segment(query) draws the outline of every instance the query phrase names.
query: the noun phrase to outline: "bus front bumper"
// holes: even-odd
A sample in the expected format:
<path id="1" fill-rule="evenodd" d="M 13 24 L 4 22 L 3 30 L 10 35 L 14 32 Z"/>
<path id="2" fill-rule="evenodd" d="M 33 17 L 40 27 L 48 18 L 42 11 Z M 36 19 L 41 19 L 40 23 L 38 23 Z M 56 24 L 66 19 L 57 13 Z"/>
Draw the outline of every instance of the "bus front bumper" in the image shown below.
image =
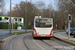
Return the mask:
<path id="1" fill-rule="evenodd" d="M 53 35 L 35 35 L 34 33 L 34 37 L 53 37 Z"/>

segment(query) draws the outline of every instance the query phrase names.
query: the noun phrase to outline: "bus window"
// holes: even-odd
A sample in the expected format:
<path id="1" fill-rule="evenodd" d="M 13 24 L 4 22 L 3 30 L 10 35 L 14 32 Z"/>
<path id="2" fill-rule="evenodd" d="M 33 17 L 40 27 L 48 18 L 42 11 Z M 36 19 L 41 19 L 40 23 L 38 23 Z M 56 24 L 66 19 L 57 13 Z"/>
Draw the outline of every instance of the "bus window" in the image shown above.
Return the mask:
<path id="1" fill-rule="evenodd" d="M 22 21 L 21 18 L 20 21 Z"/>
<path id="2" fill-rule="evenodd" d="M 15 19 L 16 22 L 17 20 L 17 18 L 13 18 Z"/>
<path id="3" fill-rule="evenodd" d="M 18 19 L 18 21 L 23 21 L 20 19 Z"/>
<path id="4" fill-rule="evenodd" d="M 35 26 L 38 27 L 52 27 L 52 20 L 48 19 L 37 19 L 35 22 Z"/>
<path id="5" fill-rule="evenodd" d="M 2 19 L 2 17 L 0 17 L 0 22 Z"/>
<path id="6" fill-rule="evenodd" d="M 6 20 L 9 20 L 7 19 L 9 18 L 5 17 Z"/>

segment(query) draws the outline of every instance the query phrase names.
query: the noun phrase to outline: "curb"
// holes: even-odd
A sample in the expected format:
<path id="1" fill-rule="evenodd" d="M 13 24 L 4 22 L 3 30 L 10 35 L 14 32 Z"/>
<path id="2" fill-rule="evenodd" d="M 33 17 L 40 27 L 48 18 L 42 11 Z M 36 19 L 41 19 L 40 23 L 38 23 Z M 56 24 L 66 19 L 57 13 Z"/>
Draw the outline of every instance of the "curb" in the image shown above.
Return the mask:
<path id="1" fill-rule="evenodd" d="M 14 34 L 17 35 L 23 34 L 25 33 L 20 33 L 18 34 Z M 30 32 L 24 32 L 27 33 L 32 33 Z"/>
<path id="2" fill-rule="evenodd" d="M 57 37 L 53 36 L 53 38 L 54 38 L 61 41 L 71 45 L 75 46 L 75 43 L 70 42 Z"/>

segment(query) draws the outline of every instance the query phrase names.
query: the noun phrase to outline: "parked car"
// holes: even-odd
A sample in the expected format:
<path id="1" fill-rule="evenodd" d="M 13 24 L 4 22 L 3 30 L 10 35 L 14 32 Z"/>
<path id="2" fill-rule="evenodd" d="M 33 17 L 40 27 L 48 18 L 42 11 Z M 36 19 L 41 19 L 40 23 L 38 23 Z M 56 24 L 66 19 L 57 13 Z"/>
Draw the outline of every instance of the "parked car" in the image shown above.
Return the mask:
<path id="1" fill-rule="evenodd" d="M 70 28 L 70 35 L 71 35 L 75 34 L 73 33 L 75 30 L 74 28 Z M 66 30 L 66 34 L 68 35 L 68 27 Z"/>
<path id="2" fill-rule="evenodd" d="M 74 34 L 74 39 L 75 37 L 75 31 L 73 32 Z"/>

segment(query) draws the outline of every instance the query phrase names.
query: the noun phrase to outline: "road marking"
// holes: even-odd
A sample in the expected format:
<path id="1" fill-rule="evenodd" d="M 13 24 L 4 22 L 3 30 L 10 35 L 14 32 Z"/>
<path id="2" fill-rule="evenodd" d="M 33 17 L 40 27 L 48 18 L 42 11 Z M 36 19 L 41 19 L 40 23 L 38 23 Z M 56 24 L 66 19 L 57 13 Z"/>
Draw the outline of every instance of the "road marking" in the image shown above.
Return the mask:
<path id="1" fill-rule="evenodd" d="M 42 47 L 33 39 L 33 40 L 36 44 L 36 45 L 42 49 L 42 50 L 46 50 Z"/>

